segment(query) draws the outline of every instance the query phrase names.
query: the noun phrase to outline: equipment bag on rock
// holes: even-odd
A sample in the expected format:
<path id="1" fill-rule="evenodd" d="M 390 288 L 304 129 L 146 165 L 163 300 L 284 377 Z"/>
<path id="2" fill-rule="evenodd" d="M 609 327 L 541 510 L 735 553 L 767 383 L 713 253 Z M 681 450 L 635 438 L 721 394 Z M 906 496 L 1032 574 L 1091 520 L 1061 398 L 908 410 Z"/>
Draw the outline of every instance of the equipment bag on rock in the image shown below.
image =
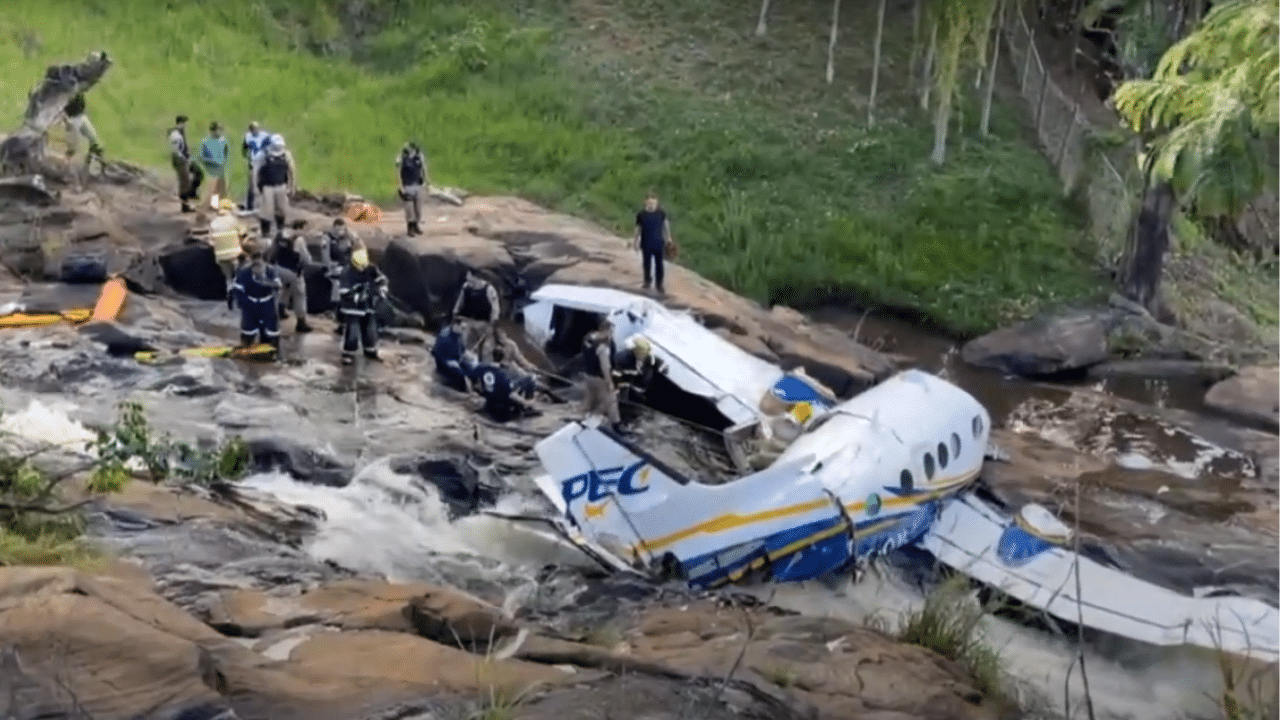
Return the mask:
<path id="1" fill-rule="evenodd" d="M 109 275 L 106 260 L 100 256 L 74 255 L 64 259 L 60 267 L 59 280 L 64 283 L 75 284 L 96 284 L 105 282 Z"/>

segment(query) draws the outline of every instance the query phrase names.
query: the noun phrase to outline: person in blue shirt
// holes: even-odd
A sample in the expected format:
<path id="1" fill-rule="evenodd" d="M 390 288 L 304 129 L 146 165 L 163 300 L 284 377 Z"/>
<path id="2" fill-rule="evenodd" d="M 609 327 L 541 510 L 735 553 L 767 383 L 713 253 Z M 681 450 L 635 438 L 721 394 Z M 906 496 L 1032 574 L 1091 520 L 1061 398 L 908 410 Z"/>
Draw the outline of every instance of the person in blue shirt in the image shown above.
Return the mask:
<path id="1" fill-rule="evenodd" d="M 256 169 L 264 157 L 272 135 L 261 127 L 260 123 L 255 121 L 250 123 L 242 143 L 242 155 L 248 163 L 248 184 L 244 206 L 245 210 L 253 210 L 255 201 Z"/>
<path id="2" fill-rule="evenodd" d="M 515 373 L 496 364 L 478 363 L 474 354 L 468 351 L 464 354 L 463 365 L 469 368 L 469 382 L 484 399 L 483 412 L 496 422 L 503 423 L 526 417 L 534 417 L 542 413 L 516 398 L 517 393 L 527 399 L 532 398 L 536 388 L 536 382 L 533 378 Z"/>
<path id="3" fill-rule="evenodd" d="M 671 235 L 669 219 L 666 213 L 660 206 L 656 193 L 650 192 L 646 198 L 644 207 L 636 216 L 636 230 L 632 247 L 641 253 L 645 290 L 653 285 L 659 295 L 665 294 L 664 285 L 664 255 L 669 244 L 674 246 L 674 241 Z"/>
<path id="4" fill-rule="evenodd" d="M 247 241 L 244 250 L 249 262 L 238 271 L 231 288 L 234 301 L 241 311 L 241 346 L 248 347 L 261 342 L 273 345 L 279 352 L 279 333 L 277 308 L 281 282 L 274 269 L 267 265 L 262 250 L 256 242 Z"/>
<path id="5" fill-rule="evenodd" d="M 208 176 L 213 181 L 212 192 L 221 198 L 228 198 L 228 193 L 226 176 L 229 153 L 228 143 L 223 134 L 223 127 L 216 121 L 210 124 L 209 135 L 202 142 L 200 148 L 200 159 Z"/>
<path id="6" fill-rule="evenodd" d="M 462 392 L 468 391 L 469 368 L 463 365 L 464 357 L 467 351 L 464 329 L 464 320 L 456 315 L 449 324 L 438 333 L 431 351 L 435 364 L 436 371 L 446 386 Z"/>

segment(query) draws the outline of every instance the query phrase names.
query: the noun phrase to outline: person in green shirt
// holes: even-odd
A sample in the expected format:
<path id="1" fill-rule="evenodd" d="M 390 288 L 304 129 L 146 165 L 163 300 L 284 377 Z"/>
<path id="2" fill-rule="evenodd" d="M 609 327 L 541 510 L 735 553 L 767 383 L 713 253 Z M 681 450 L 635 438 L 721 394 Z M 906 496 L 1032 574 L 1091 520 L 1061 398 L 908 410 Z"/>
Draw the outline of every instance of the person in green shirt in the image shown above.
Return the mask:
<path id="1" fill-rule="evenodd" d="M 228 198 L 226 174 L 229 152 L 229 145 L 223 134 L 223 127 L 216 121 L 210 124 L 209 135 L 202 142 L 200 148 L 200 158 L 209 176 L 213 181 L 212 186 L 212 192 L 221 198 Z"/>

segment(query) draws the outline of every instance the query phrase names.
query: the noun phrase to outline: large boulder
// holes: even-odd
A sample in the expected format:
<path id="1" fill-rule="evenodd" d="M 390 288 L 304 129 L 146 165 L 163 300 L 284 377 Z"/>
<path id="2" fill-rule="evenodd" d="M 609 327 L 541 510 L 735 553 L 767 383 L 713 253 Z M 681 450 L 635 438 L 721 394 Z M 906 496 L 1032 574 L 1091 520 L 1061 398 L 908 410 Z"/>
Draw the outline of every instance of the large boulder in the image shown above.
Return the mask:
<path id="1" fill-rule="evenodd" d="M 1251 366 L 1240 369 L 1238 373 L 1213 385 L 1206 395 L 1204 401 L 1207 406 L 1226 415 L 1245 421 L 1265 426 L 1273 432 L 1280 431 L 1280 367 L 1272 366 Z"/>
<path id="2" fill-rule="evenodd" d="M 995 331 L 968 342 L 961 350 L 961 358 L 969 364 L 1019 376 L 1048 376 L 1087 368 L 1106 361 L 1110 356 L 1109 333 L 1112 327 L 1107 318 L 1092 312 L 1074 311 L 1046 315 Z"/>
<path id="3" fill-rule="evenodd" d="M 468 269 L 480 271 L 499 290 L 507 310 L 518 310 L 528 293 L 547 282 L 610 287 L 642 295 L 640 264 L 628 241 L 596 225 L 550 212 L 522 200 L 507 198 L 470 198 L 463 207 L 443 205 L 431 211 L 437 218 L 426 226 L 429 236 L 391 239 L 372 232 L 365 239 L 375 249 L 374 259 L 388 276 L 393 294 L 436 325 L 448 315 Z M 666 306 L 689 311 L 746 351 L 788 368 L 800 366 L 844 398 L 895 371 L 897 360 L 864 347 L 839 331 L 809 324 L 800 314 L 780 307 L 769 311 L 718 286 L 677 264 L 667 263 Z"/>

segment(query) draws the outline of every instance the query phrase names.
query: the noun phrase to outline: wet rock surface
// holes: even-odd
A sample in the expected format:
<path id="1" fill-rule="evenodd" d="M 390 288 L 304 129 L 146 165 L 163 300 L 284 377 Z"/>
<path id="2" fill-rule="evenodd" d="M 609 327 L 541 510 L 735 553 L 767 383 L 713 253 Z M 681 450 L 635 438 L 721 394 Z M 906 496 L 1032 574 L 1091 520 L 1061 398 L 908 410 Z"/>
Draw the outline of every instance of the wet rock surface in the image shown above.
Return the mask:
<path id="1" fill-rule="evenodd" d="M 221 303 L 222 282 L 206 246 L 182 243 L 190 220 L 133 187 L 104 187 L 91 194 L 6 202 L 3 217 L 20 224 L 37 211 L 58 219 L 68 244 L 89 253 L 90 243 L 109 243 L 135 294 L 114 324 L 0 329 L 0 401 L 10 414 L 34 400 L 92 428 L 112 423 L 120 399 L 140 401 L 158 428 L 192 442 L 245 438 L 255 472 L 324 489 L 334 504 L 323 509 L 287 502 L 256 486 L 170 487 L 137 482 L 95 504 L 90 532 L 130 563 L 91 573 L 0 567 L 0 633 L 14 650 L 0 661 L 21 664 L 22 697 L 36 708 L 64 708 L 59 683 L 71 683 L 94 718 L 299 718 L 450 717 L 500 691 L 522 697 L 522 718 L 629 718 L 735 717 L 893 720 L 1000 716 L 959 667 L 921 648 L 902 645 L 859 624 L 802 616 L 601 573 L 555 560 L 514 567 L 421 537 L 403 537 L 401 572 L 325 561 L 320 544 L 369 542 L 356 527 L 339 534 L 344 505 L 375 491 L 400 513 L 426 512 L 421 497 L 437 498 L 448 520 L 463 522 L 506 499 L 532 497 L 533 444 L 577 415 L 576 403 L 545 404 L 543 416 L 502 427 L 477 418 L 480 401 L 433 384 L 428 335 L 399 329 L 388 332 L 381 364 L 341 368 L 330 319 L 319 317 L 310 336 L 285 331 L 284 363 L 276 366 L 166 354 L 177 348 L 225 344 L 236 336 L 238 317 Z M 1143 406 L 1091 392 L 1059 390 L 1054 403 L 1023 403 L 994 439 L 1011 457 L 989 465 L 986 479 L 996 497 L 1013 506 L 1038 501 L 1079 525 L 1094 550 L 1140 576 L 1189 592 L 1208 586 L 1275 598 L 1277 590 L 1277 435 L 1187 413 Z M 360 226 L 401 302 L 432 322 L 444 316 L 467 269 L 482 270 L 499 285 L 507 311 L 544 282 L 589 283 L 639 292 L 639 264 L 623 240 L 585 223 L 511 199 L 475 198 L 429 210 L 426 239 L 395 237 L 394 213 L 379 227 Z M 900 362 L 783 307 L 765 311 L 678 267 L 669 268 L 668 304 L 689 309 L 727 338 L 763 358 L 804 369 L 845 397 L 891 372 Z M 1006 334 L 966 352 L 1010 373 L 1105 367 L 1114 327 L 1079 317 L 1056 324 L 1056 339 L 1026 351 L 1026 335 Z M 642 416 L 635 431 L 675 468 L 695 474 L 725 474 L 714 444 L 665 417 Z M 0 300 L 53 312 L 93 305 L 98 287 L 21 281 L 0 271 Z M 12 228 L 0 240 L 0 255 L 40 279 L 54 256 L 19 244 Z M 1272 369 L 1233 376 L 1216 396 L 1224 411 L 1257 395 Z M 131 357 L 136 347 L 157 347 L 166 358 L 143 364 Z M 1172 434 L 1183 449 L 1150 439 L 1152 433 Z M 1217 379 L 1222 371 L 1198 366 L 1190 372 Z M 322 227 L 328 219 L 304 210 L 300 214 Z"/>
<path id="2" fill-rule="evenodd" d="M 1235 418 L 1265 426 L 1273 432 L 1280 431 L 1280 367 L 1272 366 L 1254 366 L 1242 368 L 1238 373 L 1215 384 L 1205 396 L 1206 405 Z"/>

